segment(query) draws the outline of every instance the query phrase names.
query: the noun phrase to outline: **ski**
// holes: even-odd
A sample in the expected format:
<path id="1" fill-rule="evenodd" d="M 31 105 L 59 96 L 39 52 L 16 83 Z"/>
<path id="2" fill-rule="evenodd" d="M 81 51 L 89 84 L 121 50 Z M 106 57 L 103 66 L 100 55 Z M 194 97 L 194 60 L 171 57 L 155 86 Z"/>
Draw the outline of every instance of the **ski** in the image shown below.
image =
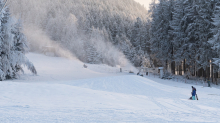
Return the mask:
<path id="1" fill-rule="evenodd" d="M 198 101 L 198 97 L 196 93 L 196 97 Z"/>

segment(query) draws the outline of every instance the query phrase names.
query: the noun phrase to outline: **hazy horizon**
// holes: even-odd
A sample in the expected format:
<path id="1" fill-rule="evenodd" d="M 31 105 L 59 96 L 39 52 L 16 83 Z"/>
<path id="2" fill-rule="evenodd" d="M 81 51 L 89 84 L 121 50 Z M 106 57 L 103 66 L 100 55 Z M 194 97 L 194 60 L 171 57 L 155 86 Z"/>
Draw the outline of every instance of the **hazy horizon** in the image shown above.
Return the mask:
<path id="1" fill-rule="evenodd" d="M 142 5 L 144 5 L 147 10 L 149 9 L 149 5 L 151 2 L 151 0 L 134 0 L 137 2 L 141 4 Z"/>

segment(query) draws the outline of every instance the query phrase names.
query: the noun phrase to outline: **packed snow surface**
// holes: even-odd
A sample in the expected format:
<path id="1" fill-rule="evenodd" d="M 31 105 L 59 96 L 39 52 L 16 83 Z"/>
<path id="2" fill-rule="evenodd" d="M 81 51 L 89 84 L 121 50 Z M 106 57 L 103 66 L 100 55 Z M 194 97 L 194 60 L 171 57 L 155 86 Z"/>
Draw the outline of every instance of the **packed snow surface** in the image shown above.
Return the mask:
<path id="1" fill-rule="evenodd" d="M 197 89 L 199 100 L 188 100 L 191 92 L 191 84 L 180 83 L 159 79 L 152 76 L 141 77 L 133 74 L 119 72 L 119 68 L 110 67 L 105 65 L 88 65 L 88 68 L 83 68 L 83 63 L 76 60 L 68 60 L 63 58 L 49 57 L 33 53 L 28 55 L 28 57 L 35 65 L 38 71 L 38 76 L 33 76 L 29 73 L 26 72 L 19 80 L 13 80 L 0 82 L 0 123 L 17 123 L 44 123 L 49 122 L 53 123 L 86 122 L 135 122 L 158 123 L 173 123 L 180 122 L 182 123 L 219 122 L 220 110 L 220 93 L 219 89 L 199 86 L 194 85 Z"/>

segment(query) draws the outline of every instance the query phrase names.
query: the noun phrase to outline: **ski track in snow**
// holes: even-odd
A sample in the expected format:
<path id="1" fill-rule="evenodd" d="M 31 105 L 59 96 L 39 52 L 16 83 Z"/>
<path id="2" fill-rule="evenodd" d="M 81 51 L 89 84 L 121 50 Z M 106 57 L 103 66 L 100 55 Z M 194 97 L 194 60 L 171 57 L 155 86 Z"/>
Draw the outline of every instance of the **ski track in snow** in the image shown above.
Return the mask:
<path id="1" fill-rule="evenodd" d="M 191 89 L 191 85 L 187 84 L 161 80 L 150 77 L 142 77 L 134 75 L 127 75 L 119 73 L 99 73 L 81 68 L 77 65 L 80 72 L 85 72 L 81 76 L 77 70 L 72 71 L 69 68 L 66 72 L 60 68 L 67 78 L 62 81 L 63 77 L 54 71 L 54 69 L 48 65 L 46 71 L 42 66 L 42 69 L 38 69 L 39 75 L 31 78 L 31 75 L 25 75 L 19 80 L 0 82 L 0 123 L 49 123 L 68 123 L 103 122 L 107 123 L 118 122 L 169 123 L 208 123 L 218 123 L 220 114 L 220 104 L 219 89 L 213 88 L 204 88 L 200 86 L 196 86 L 199 99 L 194 101 L 187 99 L 190 97 Z M 61 60 L 69 66 L 71 64 L 70 61 Z M 32 54 L 33 58 L 43 56 Z M 37 66 L 43 65 L 38 60 Z M 47 59 L 49 61 L 47 57 L 43 57 L 41 60 Z M 76 64 L 82 65 L 78 61 Z M 56 60 L 55 58 L 51 58 L 52 60 Z M 74 68 L 74 64 L 70 67 Z M 46 72 L 49 77 L 45 75 Z"/>

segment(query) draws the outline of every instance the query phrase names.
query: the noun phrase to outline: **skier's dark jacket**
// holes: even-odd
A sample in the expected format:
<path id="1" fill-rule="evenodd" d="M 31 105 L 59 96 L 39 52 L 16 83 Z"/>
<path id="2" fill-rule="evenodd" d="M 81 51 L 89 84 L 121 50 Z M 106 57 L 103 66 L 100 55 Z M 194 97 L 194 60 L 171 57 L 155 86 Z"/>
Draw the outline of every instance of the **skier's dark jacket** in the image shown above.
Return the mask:
<path id="1" fill-rule="evenodd" d="M 193 89 L 192 96 L 194 96 L 196 95 L 196 88 L 193 87 L 192 91 Z"/>

